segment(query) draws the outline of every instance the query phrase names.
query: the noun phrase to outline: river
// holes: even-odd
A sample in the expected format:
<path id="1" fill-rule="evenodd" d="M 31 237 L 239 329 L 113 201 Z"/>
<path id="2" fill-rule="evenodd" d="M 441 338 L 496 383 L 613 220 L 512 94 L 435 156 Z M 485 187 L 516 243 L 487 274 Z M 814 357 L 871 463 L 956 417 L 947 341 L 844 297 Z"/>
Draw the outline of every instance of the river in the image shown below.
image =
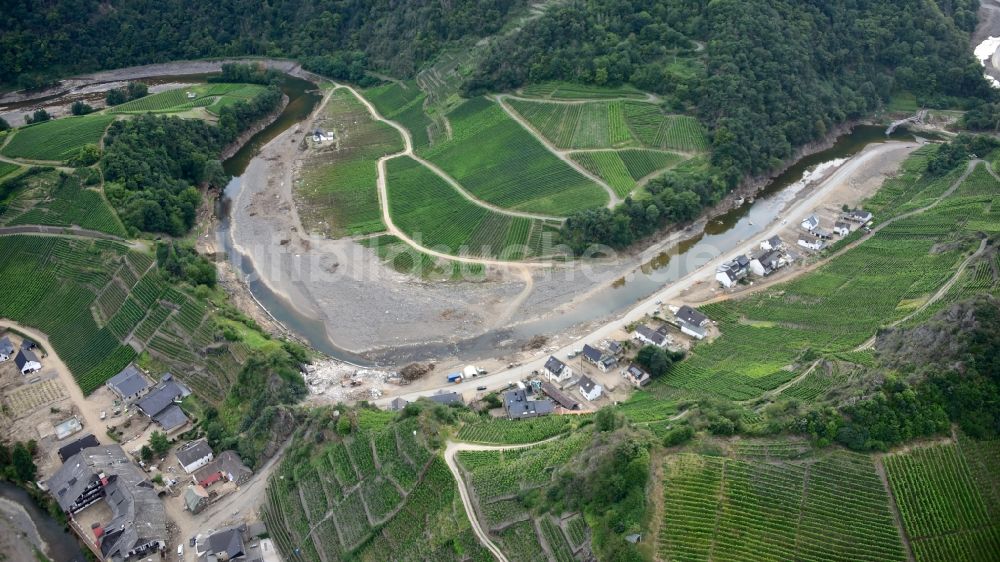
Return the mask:
<path id="1" fill-rule="evenodd" d="M 318 350 L 335 358 L 367 366 L 372 358 L 379 364 L 396 364 L 439 357 L 476 358 L 501 355 L 516 350 L 522 342 L 536 335 L 558 333 L 584 323 L 619 314 L 664 286 L 684 276 L 764 230 L 798 194 L 804 186 L 803 177 L 815 169 L 835 164 L 858 153 L 869 144 L 913 137 L 907 131 L 898 131 L 890 137 L 885 136 L 883 127 L 863 125 L 838 138 L 831 148 L 804 157 L 768 184 L 754 200 L 710 221 L 701 232 L 682 242 L 606 288 L 592 292 L 584 301 L 576 303 L 564 313 L 554 314 L 455 342 L 398 346 L 371 354 L 371 358 L 364 358 L 340 348 L 331 339 L 322 320 L 305 315 L 283 297 L 275 294 L 258 276 L 249 260 L 234 255 L 230 232 L 228 206 L 240 191 L 242 173 L 262 145 L 307 116 L 321 98 L 310 82 L 288 77 L 282 86 L 291 101 L 279 119 L 252 139 L 239 153 L 225 162 L 226 170 L 234 176 L 221 203 L 219 239 L 236 268 L 245 275 L 252 294 L 271 315 Z"/>
<path id="2" fill-rule="evenodd" d="M 0 498 L 5 498 L 22 506 L 33 522 L 42 540 L 46 543 L 49 557 L 54 561 L 63 562 L 84 562 L 86 558 L 75 535 L 65 530 L 63 526 L 36 505 L 26 491 L 6 482 L 0 481 Z"/>

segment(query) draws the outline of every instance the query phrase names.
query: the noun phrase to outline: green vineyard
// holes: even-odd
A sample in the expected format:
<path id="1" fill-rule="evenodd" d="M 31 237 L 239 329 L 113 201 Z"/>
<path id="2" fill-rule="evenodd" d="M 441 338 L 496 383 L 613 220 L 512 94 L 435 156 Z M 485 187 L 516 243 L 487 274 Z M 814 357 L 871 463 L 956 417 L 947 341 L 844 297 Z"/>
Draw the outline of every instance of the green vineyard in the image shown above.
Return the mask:
<path id="1" fill-rule="evenodd" d="M 720 326 L 721 338 L 695 347 L 686 360 L 675 365 L 667 375 L 652 385 L 718 394 L 736 400 L 750 399 L 793 379 L 808 366 L 800 359 L 807 350 L 833 355 L 849 352 L 876 333 L 878 328 L 912 313 L 908 304 L 928 298 L 950 278 L 966 253 L 979 244 L 967 236 L 979 230 L 973 218 L 982 215 L 990 203 L 988 196 L 962 196 L 954 194 L 928 211 L 897 221 L 853 249 L 804 276 L 738 301 L 729 301 L 702 308 Z M 948 182 L 909 173 L 897 178 L 886 193 L 879 192 L 872 207 L 877 213 L 882 206 L 919 208 L 933 201 L 947 189 Z M 788 392 L 809 395 L 814 391 L 798 385 Z M 814 385 L 816 378 L 798 383 Z"/>
<path id="2" fill-rule="evenodd" d="M 264 90 L 264 86 L 249 84 L 218 83 L 197 85 L 186 88 L 176 89 L 150 95 L 109 108 L 109 113 L 118 114 L 163 113 L 178 113 L 197 108 L 204 107 L 210 114 L 217 115 L 222 107 L 252 98 Z M 195 94 L 190 98 L 188 93 Z"/>
<path id="3" fill-rule="evenodd" d="M 460 440 L 479 443 L 498 444 L 510 444 L 531 443 L 550 438 L 573 429 L 589 418 L 589 416 L 547 416 L 528 420 L 520 420 L 492 419 L 474 422 L 464 425 L 461 429 L 458 436 Z"/>
<path id="4" fill-rule="evenodd" d="M 658 553 L 663 560 L 723 560 L 739 561 L 764 560 L 865 561 L 905 560 L 904 550 L 889 509 L 889 499 L 870 459 L 861 455 L 834 453 L 813 462 L 797 464 L 771 464 L 689 454 L 668 456 L 664 474 L 664 515 L 657 543 Z"/>
<path id="5" fill-rule="evenodd" d="M 476 197 L 501 207 L 552 215 L 565 216 L 579 210 L 605 205 L 608 201 L 608 193 L 560 160 L 494 103 L 484 98 L 475 98 L 462 104 L 448 115 L 453 131 L 451 139 L 420 150 L 420 154 L 439 166 Z"/>
<path id="6" fill-rule="evenodd" d="M 369 89 L 364 92 L 365 97 L 371 101 L 377 110 L 383 117 L 397 122 L 409 131 L 415 148 L 423 147 L 430 143 L 430 136 L 429 129 L 433 123 L 423 110 L 426 96 L 413 81 L 403 83 L 393 82 Z"/>
<path id="7" fill-rule="evenodd" d="M 624 197 L 635 189 L 638 181 L 654 173 L 663 171 L 682 161 L 683 157 L 674 153 L 639 149 L 578 152 L 571 153 L 571 157 L 586 169 L 606 181 L 615 191 L 619 197 Z"/>
<path id="8" fill-rule="evenodd" d="M 302 219 L 308 231 L 335 237 L 384 231 L 376 184 L 377 176 L 377 161 L 380 157 L 401 151 L 403 146 L 399 132 L 385 124 L 374 120 L 363 104 L 346 89 L 340 89 L 333 93 L 323 115 L 316 125 L 335 134 L 336 140 L 320 146 L 306 158 L 303 170 L 295 185 L 295 193 Z"/>
<path id="9" fill-rule="evenodd" d="M 914 448 L 904 453 L 889 455 L 884 458 L 885 470 L 918 562 L 942 562 L 952 560 L 991 560 L 1000 550 L 1000 520 L 996 520 L 996 489 L 1000 465 L 997 442 L 977 443 L 971 440 L 963 440 L 962 445 L 948 444 Z"/>
<path id="10" fill-rule="evenodd" d="M 270 480 L 262 515 L 284 559 L 319 561 L 348 559 L 371 561 L 398 560 L 491 561 L 490 553 L 479 544 L 472 532 L 459 500 L 455 482 L 443 460 L 428 449 L 418 420 L 413 418 L 400 422 L 382 418 L 382 424 L 371 418 L 366 423 L 372 430 L 355 432 L 349 437 L 317 446 L 300 438 L 292 445 L 295 450 L 286 458 Z M 433 521 L 438 524 L 416 524 Z"/>
<path id="11" fill-rule="evenodd" d="M 78 117 L 67 117 L 17 129 L 14 135 L 2 150 L 4 156 L 23 159 L 54 161 L 64 160 L 74 155 L 78 149 L 88 144 L 98 144 L 104 136 L 105 131 L 114 119 L 113 115 L 95 114 Z"/>
<path id="12" fill-rule="evenodd" d="M 11 226 L 22 225 L 78 226 L 87 229 L 99 231 L 122 237 L 127 235 L 124 227 L 111 207 L 98 190 L 85 188 L 77 175 L 63 175 L 58 172 L 52 171 L 30 177 L 29 186 L 17 195 L 4 212 L 0 213 L 0 223 Z"/>
<path id="13" fill-rule="evenodd" d="M 545 221 L 501 214 L 470 202 L 439 176 L 412 158 L 401 157 L 386 161 L 389 207 L 394 223 L 411 238 L 425 247 L 451 254 L 462 254 L 512 260 L 539 256 L 545 252 L 545 231 L 559 227 L 556 223 L 549 224 Z"/>
<path id="14" fill-rule="evenodd" d="M 557 99 L 584 99 L 620 98 L 641 99 L 647 98 L 646 94 L 630 86 L 608 87 L 580 84 L 573 84 L 565 82 L 546 82 L 526 86 L 521 90 L 524 95 L 533 97 Z"/>

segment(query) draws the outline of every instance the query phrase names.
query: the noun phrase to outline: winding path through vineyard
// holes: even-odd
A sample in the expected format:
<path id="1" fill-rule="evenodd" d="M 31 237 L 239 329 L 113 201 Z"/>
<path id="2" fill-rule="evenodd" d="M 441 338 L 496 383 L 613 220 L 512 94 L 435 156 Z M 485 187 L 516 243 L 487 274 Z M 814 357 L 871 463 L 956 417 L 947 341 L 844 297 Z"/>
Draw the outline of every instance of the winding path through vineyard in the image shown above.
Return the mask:
<path id="1" fill-rule="evenodd" d="M 456 461 L 456 455 L 463 451 L 500 451 L 527 448 L 539 445 L 561 438 L 561 434 L 544 440 L 526 444 L 508 445 L 484 445 L 452 441 L 448 441 L 444 453 L 444 458 L 447 465 L 458 485 L 459 493 L 471 525 L 472 529 L 484 546 L 488 548 L 500 562 L 510 562 L 504 554 L 489 537 L 488 533 L 482 528 L 478 520 L 473 502 L 468 487 L 463 478 Z"/>

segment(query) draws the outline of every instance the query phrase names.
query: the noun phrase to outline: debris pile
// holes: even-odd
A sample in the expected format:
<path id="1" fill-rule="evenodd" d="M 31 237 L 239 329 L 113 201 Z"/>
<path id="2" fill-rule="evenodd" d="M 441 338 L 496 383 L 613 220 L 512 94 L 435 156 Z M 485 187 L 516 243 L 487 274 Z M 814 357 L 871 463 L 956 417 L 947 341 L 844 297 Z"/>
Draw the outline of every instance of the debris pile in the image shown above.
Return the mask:
<path id="1" fill-rule="evenodd" d="M 386 370 L 362 368 L 349 364 L 333 360 L 328 360 L 307 365 L 303 374 L 304 379 L 311 395 L 337 401 L 347 401 L 378 398 L 382 393 L 382 385 L 390 379 L 399 377 L 397 373 Z"/>

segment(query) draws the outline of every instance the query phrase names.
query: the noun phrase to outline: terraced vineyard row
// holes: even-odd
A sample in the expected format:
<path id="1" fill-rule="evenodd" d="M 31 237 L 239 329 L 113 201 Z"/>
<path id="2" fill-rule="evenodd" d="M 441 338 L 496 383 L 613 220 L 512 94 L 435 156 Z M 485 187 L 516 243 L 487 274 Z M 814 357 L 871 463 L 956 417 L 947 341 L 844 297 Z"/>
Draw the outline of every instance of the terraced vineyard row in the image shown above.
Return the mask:
<path id="1" fill-rule="evenodd" d="M 369 89 L 364 92 L 365 97 L 371 101 L 381 115 L 386 118 L 397 122 L 410 131 L 414 148 L 430 145 L 430 129 L 433 125 L 432 120 L 428 117 L 423 108 L 427 96 L 420 89 L 415 82 L 409 81 L 404 83 L 392 82 Z"/>
<path id="2" fill-rule="evenodd" d="M 527 96 L 556 99 L 579 99 L 583 100 L 607 98 L 624 98 L 641 99 L 645 98 L 646 94 L 630 86 L 625 85 L 617 87 L 607 87 L 559 82 L 546 82 L 525 86 L 522 90 L 523 94 Z"/>
<path id="3" fill-rule="evenodd" d="M 452 124 L 453 137 L 450 141 L 438 143 L 431 147 L 419 150 L 420 154 L 436 164 L 478 198 L 502 207 L 551 215 L 566 216 L 578 210 L 603 206 L 608 202 L 608 193 L 560 160 L 494 103 L 484 98 L 476 98 L 463 103 L 447 115 Z"/>
<path id="4" fill-rule="evenodd" d="M 544 252 L 541 236 L 532 241 L 531 234 L 544 228 L 544 221 L 501 214 L 475 204 L 466 199 L 440 177 L 411 157 L 399 157 L 386 162 L 389 207 L 394 223 L 412 239 L 425 247 L 456 255 L 460 254 L 514 260 L 539 256 Z"/>
<path id="5" fill-rule="evenodd" d="M 627 149 L 618 151 L 613 150 L 571 153 L 571 157 L 589 171 L 606 181 L 615 191 L 619 197 L 625 197 L 636 187 L 637 181 L 654 172 L 665 170 L 683 160 L 682 156 L 673 153 L 638 149 Z"/>
<path id="6" fill-rule="evenodd" d="M 377 189 L 377 160 L 384 155 L 400 152 L 404 147 L 400 133 L 388 125 L 374 120 L 361 102 L 345 88 L 333 92 L 326 107 L 324 118 L 318 122 L 319 127 L 335 134 L 336 140 L 316 148 L 306 159 L 301 173 L 295 183 L 295 195 L 303 222 L 309 231 L 335 237 L 384 231 Z"/>
<path id="7" fill-rule="evenodd" d="M 965 252 L 976 244 L 966 237 L 969 217 L 982 212 L 984 201 L 977 197 L 953 197 L 927 212 L 898 221 L 845 254 L 802 277 L 742 300 L 721 303 L 706 313 L 720 324 L 721 338 L 695 347 L 689 358 L 675 365 L 668 374 L 654 383 L 654 388 L 660 385 L 716 393 L 737 400 L 749 399 L 791 380 L 806 367 L 799 360 L 805 349 L 833 355 L 849 352 L 870 337 L 880 327 L 912 313 L 907 304 L 930 296 L 953 275 Z M 901 188 L 893 200 L 897 206 L 907 205 L 906 196 L 923 198 L 928 185 L 920 177 L 909 177 L 908 190 Z M 803 390 L 806 395 L 824 389 Z M 939 245 L 955 240 L 958 244 Z"/>
<path id="8" fill-rule="evenodd" d="M 7 225 L 25 225 L 78 226 L 123 237 L 127 235 L 124 227 L 115 213 L 99 191 L 85 188 L 77 175 L 61 177 L 58 172 L 52 171 L 32 178 L 31 187 L 18 194 L 14 205 L 10 206 L 0 217 L 0 221 Z"/>
<path id="9" fill-rule="evenodd" d="M 625 118 L 634 137 L 645 146 L 649 147 L 694 152 L 707 150 L 709 145 L 704 127 L 694 118 L 689 116 L 664 114 L 659 107 L 653 104 L 637 102 L 624 102 Z"/>
<path id="10" fill-rule="evenodd" d="M 889 455 L 884 458 L 886 472 L 918 561 L 932 562 L 954 560 L 987 560 L 1000 551 L 1000 522 L 996 518 L 997 506 L 987 504 L 986 498 L 995 499 L 1000 465 L 995 442 L 985 442 L 981 444 L 984 455 L 979 453 L 980 443 L 964 438 L 961 445 L 949 444 L 913 448 L 904 453 Z M 971 456 L 971 464 L 965 456 Z"/>
<path id="11" fill-rule="evenodd" d="M 905 560 L 903 548 L 889 510 L 888 497 L 869 458 L 858 455 L 835 453 L 814 463 L 799 465 L 776 465 L 686 454 L 668 457 L 665 469 L 664 513 L 657 549 L 661 558 L 668 560 L 767 560 L 773 559 L 822 560 Z"/>
<path id="12" fill-rule="evenodd" d="M 464 425 L 459 432 L 458 438 L 463 441 L 493 444 L 518 444 L 535 442 L 550 438 L 579 425 L 587 416 L 547 416 L 526 420 L 513 421 L 493 418 Z"/>
<path id="13" fill-rule="evenodd" d="M 77 150 L 87 144 L 98 144 L 103 137 L 106 129 L 115 118 L 105 114 L 94 114 L 85 116 L 61 118 L 17 129 L 12 139 L 2 148 L 2 154 L 8 157 L 35 160 L 44 160 L 59 161 L 67 159 L 75 154 Z"/>

